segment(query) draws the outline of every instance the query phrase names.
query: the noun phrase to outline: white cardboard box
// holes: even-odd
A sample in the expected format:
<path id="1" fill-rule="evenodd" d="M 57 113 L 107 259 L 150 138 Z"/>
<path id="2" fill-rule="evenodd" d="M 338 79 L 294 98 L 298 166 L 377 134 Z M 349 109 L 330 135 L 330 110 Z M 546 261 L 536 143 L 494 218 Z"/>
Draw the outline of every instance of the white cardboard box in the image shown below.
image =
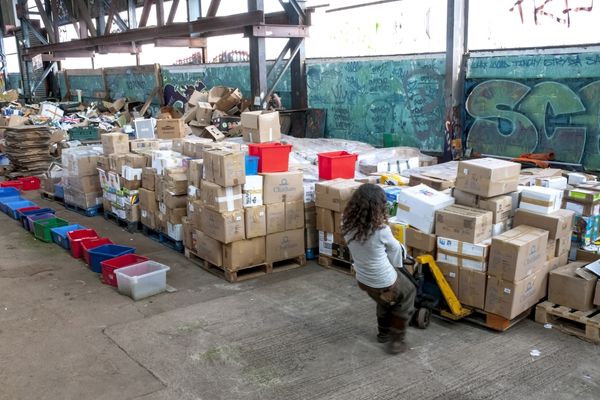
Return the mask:
<path id="1" fill-rule="evenodd" d="M 259 175 L 248 175 L 245 182 L 242 186 L 242 197 L 243 207 L 251 207 L 263 205 L 263 176 Z"/>
<path id="2" fill-rule="evenodd" d="M 452 205 L 456 201 L 453 197 L 430 188 L 423 184 L 402 189 L 402 195 L 397 197 L 398 204 L 396 216 L 398 219 L 407 223 L 417 229 L 429 234 L 433 232 L 435 220 L 435 211 Z"/>
<path id="3" fill-rule="evenodd" d="M 473 244 L 452 239 L 438 237 L 437 242 L 438 249 L 437 254 L 437 261 L 465 268 L 473 269 L 482 272 L 486 272 L 489 249 L 491 242 L 490 240 L 477 244 Z"/>
<path id="4" fill-rule="evenodd" d="M 536 180 L 536 186 L 539 186 L 547 188 L 558 189 L 563 190 L 567 189 L 567 178 L 560 176 L 552 176 L 554 177 L 538 178 Z"/>
<path id="5" fill-rule="evenodd" d="M 562 204 L 563 190 L 534 186 L 523 188 L 521 193 L 520 204 L 520 208 L 526 210 L 542 214 L 549 214 L 560 209 Z"/>

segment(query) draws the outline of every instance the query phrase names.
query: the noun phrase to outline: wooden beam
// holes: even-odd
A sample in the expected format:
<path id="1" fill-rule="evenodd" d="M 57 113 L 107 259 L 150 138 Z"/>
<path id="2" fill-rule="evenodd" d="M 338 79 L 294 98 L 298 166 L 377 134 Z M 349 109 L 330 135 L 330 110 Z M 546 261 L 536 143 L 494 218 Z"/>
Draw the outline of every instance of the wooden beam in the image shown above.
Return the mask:
<path id="1" fill-rule="evenodd" d="M 144 2 L 142 12 L 138 26 L 138 28 L 142 28 L 146 26 L 150 14 L 152 3 L 153 5 L 153 0 L 144 0 Z"/>
<path id="2" fill-rule="evenodd" d="M 47 14 L 45 9 L 42 4 L 40 0 L 35 0 L 36 5 L 39 11 L 39 14 L 44 24 L 44 26 L 48 34 L 49 41 L 52 43 L 56 43 L 55 32 L 54 34 L 53 26 Z"/>
<path id="3" fill-rule="evenodd" d="M 218 9 L 220 5 L 220 0 L 211 0 L 207 12 L 207 17 L 213 17 L 217 15 Z"/>
<path id="4" fill-rule="evenodd" d="M 173 0 L 172 3 L 167 21 L 167 24 L 172 24 L 174 20 L 177 9 L 179 4 L 179 0 Z"/>

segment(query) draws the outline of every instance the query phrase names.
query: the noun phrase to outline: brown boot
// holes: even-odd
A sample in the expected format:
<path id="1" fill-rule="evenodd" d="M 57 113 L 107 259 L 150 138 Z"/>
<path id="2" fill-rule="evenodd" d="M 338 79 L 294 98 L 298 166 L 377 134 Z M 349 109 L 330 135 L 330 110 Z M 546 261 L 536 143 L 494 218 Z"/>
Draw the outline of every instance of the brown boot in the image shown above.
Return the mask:
<path id="1" fill-rule="evenodd" d="M 386 347 L 385 350 L 390 354 L 399 354 L 405 352 L 408 348 L 405 342 L 406 330 L 406 320 L 399 318 L 392 318 L 392 325 L 390 333 L 390 341 L 386 343 Z"/>

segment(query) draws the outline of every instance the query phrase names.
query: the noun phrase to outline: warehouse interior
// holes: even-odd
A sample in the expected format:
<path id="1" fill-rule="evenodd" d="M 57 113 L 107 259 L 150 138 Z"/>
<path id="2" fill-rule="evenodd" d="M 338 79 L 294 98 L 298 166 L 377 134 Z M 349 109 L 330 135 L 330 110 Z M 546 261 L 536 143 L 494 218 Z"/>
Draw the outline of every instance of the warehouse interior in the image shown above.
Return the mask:
<path id="1" fill-rule="evenodd" d="M 0 0 L 0 362 L 0 400 L 35 399 L 595 399 L 600 398 L 600 106 L 600 34 L 594 29 L 600 9 L 593 1 L 463 0 Z M 368 259 L 355 230 L 366 226 L 378 258 Z M 383 225 L 373 227 L 378 215 L 352 218 L 358 206 L 381 213 Z M 395 276 L 389 284 L 373 285 L 371 271 Z M 372 238 L 386 231 L 394 244 L 383 245 Z M 380 196 L 360 204 L 369 189 Z M 399 307 L 410 302 L 408 316 L 398 314 Z M 390 249 L 401 249 L 399 263 Z"/>

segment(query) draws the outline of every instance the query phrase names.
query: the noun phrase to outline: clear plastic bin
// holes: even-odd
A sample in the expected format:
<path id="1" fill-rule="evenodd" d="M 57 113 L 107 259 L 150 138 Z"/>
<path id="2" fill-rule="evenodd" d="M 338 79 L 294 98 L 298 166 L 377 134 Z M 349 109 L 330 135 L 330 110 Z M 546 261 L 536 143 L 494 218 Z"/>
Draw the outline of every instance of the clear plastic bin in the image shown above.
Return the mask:
<path id="1" fill-rule="evenodd" d="M 114 270 L 117 278 L 118 291 L 122 294 L 127 295 L 136 301 L 162 292 L 166 290 L 166 274 L 171 268 L 167 266 L 151 260 L 147 261 Z"/>

